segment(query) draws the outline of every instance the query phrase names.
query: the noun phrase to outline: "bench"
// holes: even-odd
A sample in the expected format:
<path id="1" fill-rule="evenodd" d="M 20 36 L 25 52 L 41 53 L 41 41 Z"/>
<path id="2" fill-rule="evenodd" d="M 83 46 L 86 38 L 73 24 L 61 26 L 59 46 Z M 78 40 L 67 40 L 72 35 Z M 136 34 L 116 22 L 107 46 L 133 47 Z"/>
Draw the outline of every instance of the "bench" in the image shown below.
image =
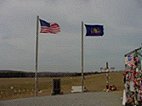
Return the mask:
<path id="1" fill-rule="evenodd" d="M 82 86 L 72 86 L 71 91 L 71 93 L 77 93 L 82 92 Z M 83 91 L 87 91 L 86 87 L 83 87 Z"/>

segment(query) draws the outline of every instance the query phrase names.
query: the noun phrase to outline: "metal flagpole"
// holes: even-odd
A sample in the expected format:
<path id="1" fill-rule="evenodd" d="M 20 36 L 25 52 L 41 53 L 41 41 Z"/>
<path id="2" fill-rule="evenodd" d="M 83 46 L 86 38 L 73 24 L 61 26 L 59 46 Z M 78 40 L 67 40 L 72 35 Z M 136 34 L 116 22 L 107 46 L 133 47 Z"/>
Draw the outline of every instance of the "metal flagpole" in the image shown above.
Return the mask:
<path id="1" fill-rule="evenodd" d="M 36 54 L 35 59 L 35 96 L 38 96 L 38 40 L 39 26 L 39 16 L 37 16 L 37 20 L 36 29 L 36 52 L 35 56 Z"/>
<path id="2" fill-rule="evenodd" d="M 82 92 L 84 92 L 84 36 L 83 38 L 84 35 L 83 30 L 83 26 L 84 24 L 82 20 L 81 25 L 81 72 L 82 80 L 81 78 L 82 88 Z"/>

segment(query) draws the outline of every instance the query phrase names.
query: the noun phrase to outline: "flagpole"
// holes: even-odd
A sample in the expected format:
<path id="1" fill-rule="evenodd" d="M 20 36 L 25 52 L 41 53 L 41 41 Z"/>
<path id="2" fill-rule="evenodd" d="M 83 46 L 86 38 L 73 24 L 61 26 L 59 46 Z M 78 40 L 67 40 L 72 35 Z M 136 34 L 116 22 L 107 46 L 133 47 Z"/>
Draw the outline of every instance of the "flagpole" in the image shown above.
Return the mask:
<path id="1" fill-rule="evenodd" d="M 39 31 L 38 33 L 39 29 L 39 16 L 37 16 L 36 29 L 36 52 L 35 56 L 36 54 L 35 59 L 35 96 L 38 96 L 38 37 Z"/>
<path id="2" fill-rule="evenodd" d="M 81 80 L 82 88 L 82 92 L 84 92 L 84 36 L 83 38 L 84 35 L 83 30 L 83 26 L 84 24 L 82 20 L 81 25 L 81 73 L 82 79 Z"/>

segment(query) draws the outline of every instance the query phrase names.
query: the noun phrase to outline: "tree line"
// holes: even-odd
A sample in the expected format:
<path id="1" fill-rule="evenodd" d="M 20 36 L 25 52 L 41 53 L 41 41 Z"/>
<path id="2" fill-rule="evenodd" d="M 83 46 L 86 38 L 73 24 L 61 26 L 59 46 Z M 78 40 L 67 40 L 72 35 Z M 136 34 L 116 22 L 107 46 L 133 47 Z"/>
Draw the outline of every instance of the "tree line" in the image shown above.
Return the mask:
<path id="1" fill-rule="evenodd" d="M 35 77 L 35 73 L 33 72 L 29 72 L 19 71 L 5 70 L 0 70 L 0 78 L 19 78 L 23 77 L 21 78 L 28 77 Z M 39 72 L 38 75 L 38 77 L 60 77 L 75 76 L 81 76 L 81 73 L 75 72 L 69 73 L 71 72 Z M 85 72 L 84 75 L 97 74 L 100 72 Z"/>

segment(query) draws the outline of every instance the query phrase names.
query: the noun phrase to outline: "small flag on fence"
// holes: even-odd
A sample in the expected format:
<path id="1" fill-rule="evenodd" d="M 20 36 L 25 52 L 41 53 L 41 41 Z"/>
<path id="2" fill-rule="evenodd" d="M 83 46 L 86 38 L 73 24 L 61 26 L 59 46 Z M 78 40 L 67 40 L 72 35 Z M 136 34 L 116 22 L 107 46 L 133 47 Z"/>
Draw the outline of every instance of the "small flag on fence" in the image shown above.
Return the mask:
<path id="1" fill-rule="evenodd" d="M 40 18 L 40 22 L 41 28 L 40 33 L 50 33 L 55 34 L 59 32 L 60 32 L 60 26 L 56 23 L 50 23 L 41 19 Z"/>
<path id="2" fill-rule="evenodd" d="M 129 54 L 127 58 L 128 58 L 128 63 L 127 61 L 128 66 L 131 66 L 129 67 L 134 66 L 134 59 L 133 54 Z"/>
<path id="3" fill-rule="evenodd" d="M 87 33 L 86 31 L 86 36 L 103 36 L 104 32 L 104 30 L 103 25 L 85 25 L 86 27 Z"/>

